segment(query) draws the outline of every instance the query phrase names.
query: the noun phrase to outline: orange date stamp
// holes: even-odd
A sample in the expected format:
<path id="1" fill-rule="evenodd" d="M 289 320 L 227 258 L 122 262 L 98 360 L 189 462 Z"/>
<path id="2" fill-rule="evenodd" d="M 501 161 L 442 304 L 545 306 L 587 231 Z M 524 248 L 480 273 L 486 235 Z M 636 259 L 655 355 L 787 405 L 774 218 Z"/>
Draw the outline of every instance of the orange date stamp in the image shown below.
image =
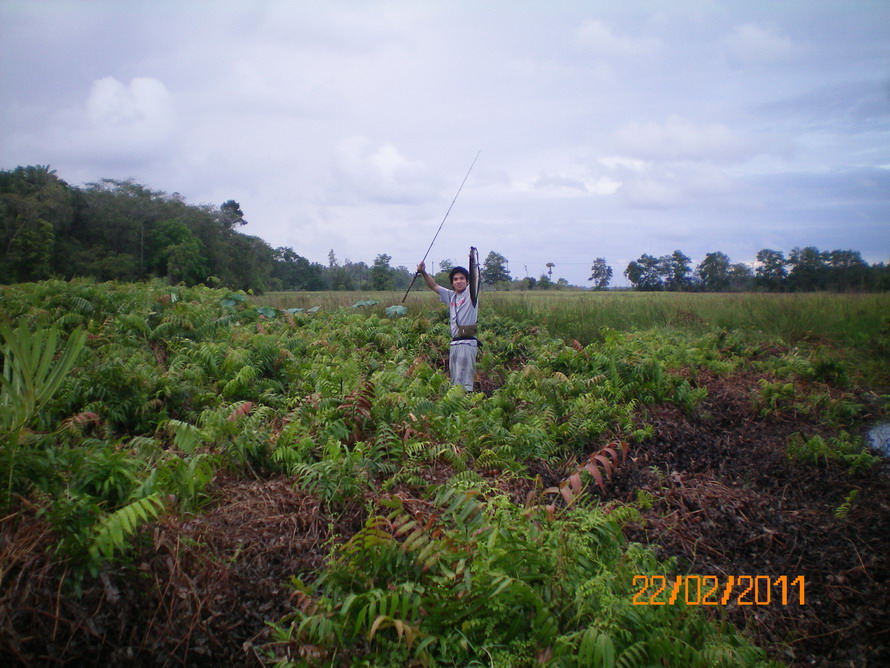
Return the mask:
<path id="1" fill-rule="evenodd" d="M 764 575 L 730 575 L 722 578 L 715 575 L 680 575 L 671 581 L 667 575 L 634 575 L 633 586 L 638 588 L 633 598 L 633 605 L 673 605 L 677 604 L 723 606 L 733 604 L 742 605 L 805 605 L 805 577 L 801 575 L 792 578 L 786 575 L 775 577 Z"/>

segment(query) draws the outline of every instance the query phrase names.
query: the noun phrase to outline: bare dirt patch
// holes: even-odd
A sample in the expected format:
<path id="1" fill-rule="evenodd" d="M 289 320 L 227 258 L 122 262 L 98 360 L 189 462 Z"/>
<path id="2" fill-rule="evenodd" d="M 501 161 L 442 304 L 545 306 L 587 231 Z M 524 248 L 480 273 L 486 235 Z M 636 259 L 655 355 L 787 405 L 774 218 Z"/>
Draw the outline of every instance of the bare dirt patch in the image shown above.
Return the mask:
<path id="1" fill-rule="evenodd" d="M 656 439 L 635 448 L 632 462 L 620 470 L 611 493 L 623 501 L 636 502 L 638 489 L 652 495 L 652 506 L 644 512 L 644 523 L 628 528 L 628 539 L 652 545 L 661 557 L 677 557 L 680 574 L 716 575 L 722 584 L 731 575 L 805 576 L 806 605 L 779 604 L 740 606 L 732 598 L 727 608 L 712 609 L 717 616 L 726 615 L 778 660 L 800 666 L 890 666 L 890 478 L 886 461 L 861 474 L 851 474 L 848 467 L 832 460 L 819 464 L 789 460 L 786 453 L 789 434 L 817 432 L 811 417 L 784 414 L 761 417 L 754 413 L 751 398 L 757 379 L 739 376 L 729 379 L 699 378 L 710 390 L 698 416 L 691 417 L 668 405 L 655 408 L 647 419 L 656 425 Z M 859 490 L 856 500 L 847 513 L 838 512 L 851 490 Z"/>

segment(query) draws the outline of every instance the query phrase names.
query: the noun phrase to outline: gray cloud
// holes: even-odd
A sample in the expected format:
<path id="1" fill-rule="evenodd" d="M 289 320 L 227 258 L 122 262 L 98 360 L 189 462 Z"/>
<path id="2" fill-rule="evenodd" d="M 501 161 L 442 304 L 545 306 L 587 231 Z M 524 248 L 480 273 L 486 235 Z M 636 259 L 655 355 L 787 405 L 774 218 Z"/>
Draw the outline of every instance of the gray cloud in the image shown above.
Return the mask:
<path id="1" fill-rule="evenodd" d="M 810 2 L 730 2 L 618 3 L 567 0 L 559 3 L 383 2 L 112 2 L 7 0 L 0 8 L 0 168 L 47 163 L 71 183 L 128 177 L 199 204 L 238 199 L 250 223 L 245 231 L 324 263 L 331 248 L 342 258 L 371 262 L 378 253 L 390 254 L 394 264 L 413 266 L 425 250 L 476 150 L 483 152 L 430 257 L 463 260 L 469 245 L 505 254 L 515 275 L 540 275 L 546 262 L 556 262 L 555 274 L 584 285 L 594 257 L 606 257 L 619 277 L 627 263 L 644 252 L 659 255 L 681 248 L 695 260 L 720 249 L 736 261 L 750 260 L 763 246 L 788 250 L 796 245 L 859 249 L 874 261 L 890 258 L 888 183 L 889 156 L 890 5 L 879 0 Z"/>

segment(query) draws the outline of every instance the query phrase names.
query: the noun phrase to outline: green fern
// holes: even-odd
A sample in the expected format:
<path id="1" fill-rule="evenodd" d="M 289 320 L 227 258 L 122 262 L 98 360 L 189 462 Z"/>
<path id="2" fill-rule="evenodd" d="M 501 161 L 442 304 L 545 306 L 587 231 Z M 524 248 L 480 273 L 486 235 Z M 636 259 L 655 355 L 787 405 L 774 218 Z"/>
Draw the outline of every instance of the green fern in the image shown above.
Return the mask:
<path id="1" fill-rule="evenodd" d="M 209 440 L 205 432 L 190 423 L 174 419 L 170 419 L 161 424 L 160 428 L 169 431 L 173 436 L 173 440 L 176 447 L 188 454 L 193 452 L 200 445 Z"/>
<path id="2" fill-rule="evenodd" d="M 98 567 L 102 560 L 109 560 L 113 558 L 114 554 L 130 547 L 129 539 L 141 525 L 158 517 L 164 508 L 165 504 L 160 494 L 155 494 L 136 500 L 127 505 L 104 517 L 94 529 L 91 543 L 88 548 L 88 554 L 90 558 L 90 569 L 93 575 L 97 575 Z"/>

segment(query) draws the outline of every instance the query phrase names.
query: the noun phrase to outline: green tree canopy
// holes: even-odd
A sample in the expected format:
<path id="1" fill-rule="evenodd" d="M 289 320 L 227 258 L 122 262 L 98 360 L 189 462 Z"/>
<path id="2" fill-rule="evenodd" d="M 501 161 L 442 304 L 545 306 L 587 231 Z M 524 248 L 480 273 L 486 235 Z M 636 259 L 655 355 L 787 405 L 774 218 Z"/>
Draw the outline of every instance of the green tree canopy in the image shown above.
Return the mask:
<path id="1" fill-rule="evenodd" d="M 55 238 L 53 226 L 47 221 L 41 218 L 31 219 L 24 219 L 20 216 L 16 221 L 17 230 L 8 244 L 3 264 L 4 270 L 15 276 L 17 281 L 34 281 L 48 278 L 52 274 L 50 260 L 53 254 Z"/>
<path id="2" fill-rule="evenodd" d="M 231 199 L 221 204 L 219 212 L 219 221 L 228 229 L 233 229 L 235 225 L 242 226 L 248 224 L 244 218 L 244 214 L 239 203 Z"/>
<path id="3" fill-rule="evenodd" d="M 613 270 L 606 262 L 605 258 L 599 257 L 594 260 L 591 269 L 591 276 L 587 279 L 593 282 L 593 290 L 603 290 L 607 288 L 613 276 Z"/>
<path id="4" fill-rule="evenodd" d="M 384 254 L 379 254 L 375 259 L 370 271 L 370 283 L 373 290 L 391 290 L 395 288 L 393 271 L 390 265 L 391 256 Z"/>
<path id="5" fill-rule="evenodd" d="M 696 276 L 700 282 L 702 289 L 706 291 L 723 291 L 729 288 L 730 282 L 730 258 L 725 254 L 719 251 L 707 253 L 704 259 L 697 267 L 695 271 Z"/>
<path id="6" fill-rule="evenodd" d="M 671 255 L 663 257 L 659 259 L 660 271 L 664 278 L 664 283 L 667 290 L 672 291 L 685 291 L 691 289 L 691 258 L 679 250 L 675 250 Z"/>
<path id="7" fill-rule="evenodd" d="M 638 260 L 630 262 L 624 272 L 624 275 L 635 289 L 642 291 L 659 291 L 664 289 L 661 267 L 659 259 L 648 254 L 643 254 Z"/>
<path id="8" fill-rule="evenodd" d="M 511 282 L 511 277 L 507 267 L 508 263 L 507 259 L 502 255 L 494 251 L 490 251 L 483 263 L 482 270 L 482 277 L 483 281 L 486 285 L 495 286 L 502 282 Z"/>
<path id="9" fill-rule="evenodd" d="M 288 247 L 280 247 L 274 250 L 273 256 L 275 263 L 273 270 L 273 277 L 277 283 L 277 289 L 290 290 L 321 290 L 326 287 L 323 275 L 324 268 L 319 263 L 312 263 L 307 259 L 299 255 L 292 249 Z"/>
<path id="10" fill-rule="evenodd" d="M 750 290 L 753 285 L 753 273 L 752 269 L 743 263 L 731 264 L 729 271 L 729 290 L 736 292 Z"/>
<path id="11" fill-rule="evenodd" d="M 755 282 L 759 287 L 774 291 L 782 290 L 784 281 L 787 275 L 786 262 L 783 252 L 770 249 L 762 249 L 757 253 L 756 257 L 758 265 L 755 271 Z"/>
<path id="12" fill-rule="evenodd" d="M 827 261 L 829 273 L 829 282 L 835 289 L 843 291 L 852 290 L 863 290 L 869 287 L 871 268 L 862 258 L 858 251 L 848 250 L 833 250 L 828 255 Z"/>

